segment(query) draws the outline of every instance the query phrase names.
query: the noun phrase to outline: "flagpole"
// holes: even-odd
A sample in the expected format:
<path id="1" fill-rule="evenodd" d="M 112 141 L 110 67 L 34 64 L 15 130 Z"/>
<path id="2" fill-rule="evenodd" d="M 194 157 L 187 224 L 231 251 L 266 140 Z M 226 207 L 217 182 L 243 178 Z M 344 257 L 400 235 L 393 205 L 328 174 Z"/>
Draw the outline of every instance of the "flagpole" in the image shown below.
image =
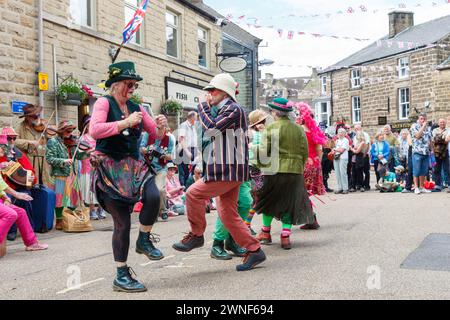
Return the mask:
<path id="1" fill-rule="evenodd" d="M 124 42 L 122 42 L 120 46 L 117 50 L 112 61 L 112 63 L 114 63 L 118 56 L 120 52 L 120 51 L 124 45 Z"/>

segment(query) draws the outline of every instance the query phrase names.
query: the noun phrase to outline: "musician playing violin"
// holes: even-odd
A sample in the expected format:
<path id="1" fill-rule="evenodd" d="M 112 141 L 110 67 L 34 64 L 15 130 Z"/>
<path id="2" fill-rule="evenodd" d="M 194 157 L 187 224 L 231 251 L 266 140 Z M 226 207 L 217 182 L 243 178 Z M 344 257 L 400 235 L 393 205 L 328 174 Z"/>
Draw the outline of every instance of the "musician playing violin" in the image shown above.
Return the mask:
<path id="1" fill-rule="evenodd" d="M 15 144 L 27 157 L 33 165 L 36 175 L 39 176 L 39 162 L 43 162 L 43 183 L 48 186 L 50 182 L 49 167 L 47 163 L 43 159 L 45 156 L 45 146 L 49 137 L 44 131 L 47 127 L 47 121 L 41 118 L 42 107 L 31 104 L 28 104 L 23 107 L 23 115 L 19 116 L 19 118 L 24 118 L 23 122 L 20 122 L 16 129 L 18 135 Z"/>
<path id="2" fill-rule="evenodd" d="M 58 136 L 48 140 L 46 151 L 46 159 L 51 167 L 51 175 L 54 179 L 54 184 L 48 185 L 56 192 L 56 206 L 55 210 L 56 216 L 55 230 L 62 230 L 62 213 L 65 207 L 72 208 L 76 208 L 79 200 L 79 190 L 72 190 L 80 184 L 74 182 L 78 169 L 75 160 L 82 160 L 89 156 L 86 152 L 79 149 L 75 143 L 72 143 L 72 134 L 76 126 L 70 121 L 63 121 L 58 124 L 57 132 Z"/>

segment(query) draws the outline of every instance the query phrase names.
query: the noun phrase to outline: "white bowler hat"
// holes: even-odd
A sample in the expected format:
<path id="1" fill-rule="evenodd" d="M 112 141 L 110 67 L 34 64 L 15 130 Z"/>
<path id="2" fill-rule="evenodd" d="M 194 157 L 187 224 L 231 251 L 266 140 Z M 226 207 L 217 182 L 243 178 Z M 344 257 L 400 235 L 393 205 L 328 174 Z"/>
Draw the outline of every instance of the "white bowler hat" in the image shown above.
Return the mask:
<path id="1" fill-rule="evenodd" d="M 224 73 L 215 76 L 205 88 L 204 86 L 204 90 L 208 91 L 210 90 L 217 89 L 222 91 L 226 93 L 230 96 L 232 100 L 236 102 L 237 101 L 236 96 L 237 84 L 233 77 L 230 74 Z"/>

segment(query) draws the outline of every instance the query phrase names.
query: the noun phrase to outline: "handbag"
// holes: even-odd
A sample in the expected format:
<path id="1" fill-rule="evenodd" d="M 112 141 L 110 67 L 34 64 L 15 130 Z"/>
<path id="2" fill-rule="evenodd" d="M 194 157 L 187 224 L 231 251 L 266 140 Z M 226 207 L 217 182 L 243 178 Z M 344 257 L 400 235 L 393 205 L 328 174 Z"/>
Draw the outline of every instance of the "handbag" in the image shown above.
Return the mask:
<path id="1" fill-rule="evenodd" d="M 333 150 L 331 151 L 327 154 L 327 157 L 329 161 L 333 161 L 335 156 L 335 151 Z"/>
<path id="2" fill-rule="evenodd" d="M 91 225 L 90 217 L 89 208 L 77 208 L 73 210 L 68 208 L 64 208 L 63 213 L 63 231 L 66 232 L 89 232 L 93 230 L 92 223 Z"/>

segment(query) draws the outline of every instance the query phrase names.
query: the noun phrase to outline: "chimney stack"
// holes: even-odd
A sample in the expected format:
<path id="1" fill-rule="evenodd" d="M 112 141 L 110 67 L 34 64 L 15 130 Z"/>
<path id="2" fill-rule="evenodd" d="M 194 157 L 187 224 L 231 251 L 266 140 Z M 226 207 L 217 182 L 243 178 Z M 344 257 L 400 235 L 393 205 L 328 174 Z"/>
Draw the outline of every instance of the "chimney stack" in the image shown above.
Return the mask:
<path id="1" fill-rule="evenodd" d="M 389 38 L 393 38 L 394 37 L 401 32 L 410 27 L 414 26 L 414 14 L 413 12 L 405 11 L 394 11 L 390 13 L 389 14 Z"/>

